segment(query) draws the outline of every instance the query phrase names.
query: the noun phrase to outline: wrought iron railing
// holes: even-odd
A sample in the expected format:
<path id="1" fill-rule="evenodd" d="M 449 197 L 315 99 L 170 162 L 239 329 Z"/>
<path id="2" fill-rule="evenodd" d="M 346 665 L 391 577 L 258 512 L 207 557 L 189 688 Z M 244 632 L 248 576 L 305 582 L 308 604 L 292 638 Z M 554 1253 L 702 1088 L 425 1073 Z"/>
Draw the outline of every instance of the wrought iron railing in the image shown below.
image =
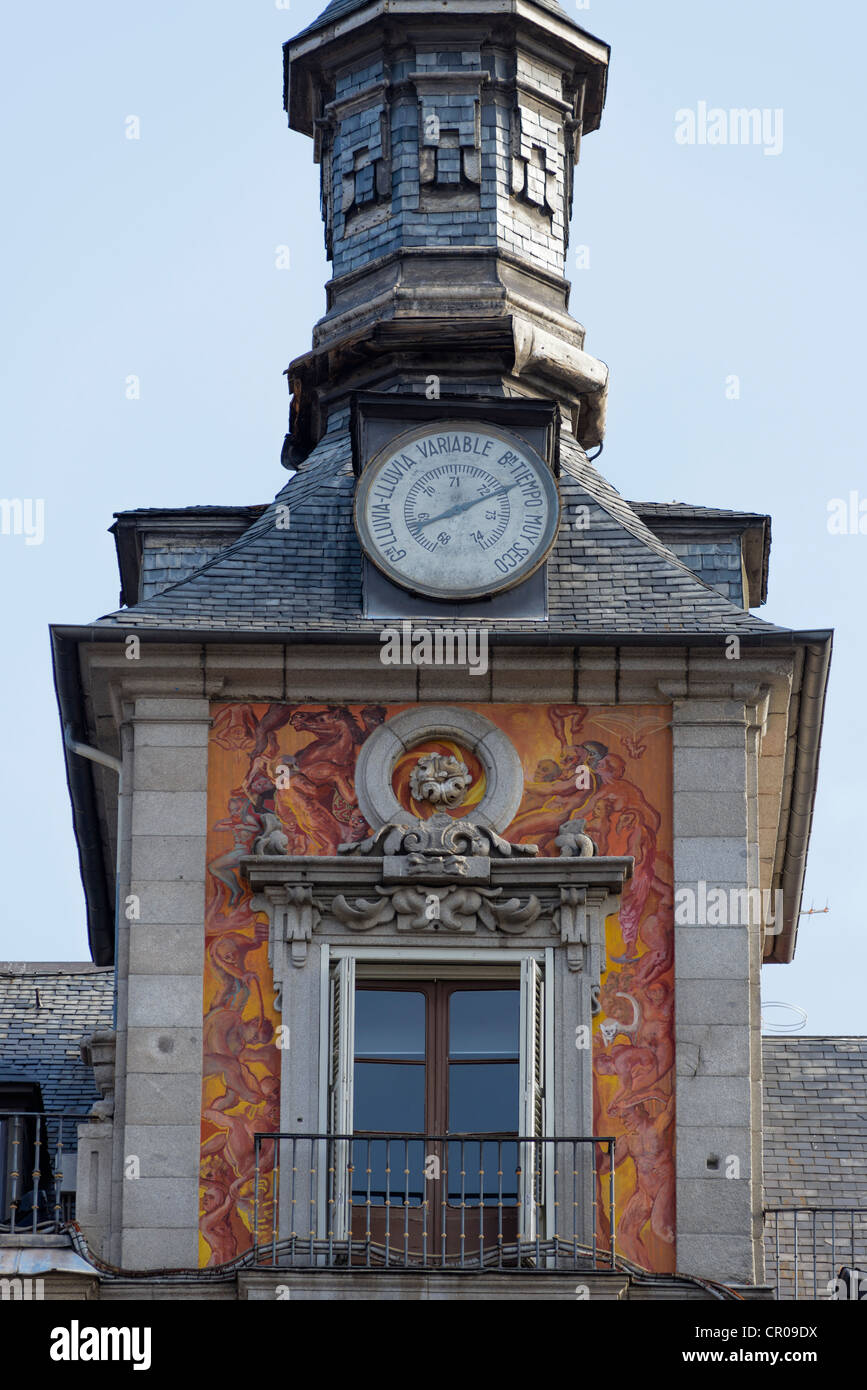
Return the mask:
<path id="1" fill-rule="evenodd" d="M 613 1269 L 617 1255 L 613 1137 L 526 1137 L 494 1134 L 401 1135 L 366 1132 L 350 1134 L 256 1134 L 251 1219 L 256 1264 L 294 1267 L 494 1270 Z"/>
<path id="2" fill-rule="evenodd" d="M 59 1232 L 65 1223 L 74 1218 L 74 1198 L 64 1186 L 64 1170 L 68 1176 L 77 1151 L 77 1126 L 86 1120 L 86 1114 L 69 1112 L 0 1111 L 0 1232 L 10 1234 L 43 1231 Z"/>
<path id="3" fill-rule="evenodd" d="M 764 1238 L 766 1269 L 766 1282 L 773 1285 L 777 1300 L 826 1300 L 856 1297 L 857 1293 L 850 1292 L 856 1279 L 867 1285 L 867 1209 L 855 1207 L 804 1207 L 769 1208 L 764 1211 Z"/>

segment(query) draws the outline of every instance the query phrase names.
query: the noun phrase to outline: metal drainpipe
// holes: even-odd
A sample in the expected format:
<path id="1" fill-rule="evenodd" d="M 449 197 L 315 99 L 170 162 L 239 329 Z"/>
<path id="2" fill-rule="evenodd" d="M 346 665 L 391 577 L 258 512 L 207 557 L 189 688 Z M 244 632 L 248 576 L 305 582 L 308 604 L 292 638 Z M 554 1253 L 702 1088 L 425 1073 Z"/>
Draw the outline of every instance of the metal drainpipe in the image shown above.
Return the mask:
<path id="1" fill-rule="evenodd" d="M 72 736 L 71 726 L 66 725 L 64 729 L 65 744 L 70 751 L 91 761 L 105 766 L 118 774 L 118 796 L 116 840 L 115 911 L 114 936 L 114 963 L 115 971 L 113 995 L 113 1011 L 112 1026 L 116 1031 L 118 1008 L 118 979 L 117 975 L 118 957 L 121 869 L 121 859 L 126 825 L 127 799 L 124 786 L 122 761 L 93 747 L 76 740 Z"/>

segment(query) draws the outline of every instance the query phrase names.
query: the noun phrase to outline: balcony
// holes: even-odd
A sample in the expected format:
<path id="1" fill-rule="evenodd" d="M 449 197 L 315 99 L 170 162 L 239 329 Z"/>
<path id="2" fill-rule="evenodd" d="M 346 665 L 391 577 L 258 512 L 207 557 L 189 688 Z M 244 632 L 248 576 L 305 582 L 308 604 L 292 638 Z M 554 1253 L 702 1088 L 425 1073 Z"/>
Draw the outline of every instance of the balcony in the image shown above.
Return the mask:
<path id="1" fill-rule="evenodd" d="M 766 1282 L 773 1287 L 777 1300 L 843 1300 L 867 1297 L 867 1211 L 862 1207 L 805 1207 L 769 1208 L 764 1211 L 764 1231 Z M 859 1288 L 853 1288 L 857 1278 Z"/>
<path id="2" fill-rule="evenodd" d="M 252 1226 L 255 1233 L 254 1262 L 257 1267 L 313 1269 L 447 1271 L 614 1271 L 616 1258 L 613 1137 L 525 1137 L 491 1134 L 409 1134 L 353 1133 L 256 1135 Z"/>
<path id="3" fill-rule="evenodd" d="M 74 1219 L 77 1128 L 88 1117 L 83 1113 L 35 1111 L 0 1111 L 0 1234 L 22 1235 L 41 1233 L 59 1233 L 67 1222 Z"/>

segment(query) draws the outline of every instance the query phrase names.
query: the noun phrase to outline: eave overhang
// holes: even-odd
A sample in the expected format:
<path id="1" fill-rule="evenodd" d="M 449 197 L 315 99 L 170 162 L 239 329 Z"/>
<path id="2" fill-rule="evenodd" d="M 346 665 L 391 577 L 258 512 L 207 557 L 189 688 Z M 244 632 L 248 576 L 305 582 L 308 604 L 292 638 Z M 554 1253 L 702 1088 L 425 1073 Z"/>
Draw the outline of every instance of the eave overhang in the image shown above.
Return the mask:
<path id="1" fill-rule="evenodd" d="M 339 61 L 339 47 L 349 42 L 356 53 L 365 30 L 369 30 L 371 47 L 380 46 L 383 26 L 389 24 L 402 35 L 416 23 L 429 26 L 436 15 L 428 0 L 362 0 L 354 5 L 329 7 L 312 25 L 284 44 L 284 105 L 291 128 L 312 137 L 318 111 L 313 91 L 325 62 Z M 485 21 L 490 25 L 511 24 L 541 40 L 566 63 L 580 69 L 587 77 L 583 130 L 586 134 L 598 128 L 605 101 L 611 46 L 577 25 L 560 7 L 531 0 L 446 0 L 441 17 L 453 27 Z"/>

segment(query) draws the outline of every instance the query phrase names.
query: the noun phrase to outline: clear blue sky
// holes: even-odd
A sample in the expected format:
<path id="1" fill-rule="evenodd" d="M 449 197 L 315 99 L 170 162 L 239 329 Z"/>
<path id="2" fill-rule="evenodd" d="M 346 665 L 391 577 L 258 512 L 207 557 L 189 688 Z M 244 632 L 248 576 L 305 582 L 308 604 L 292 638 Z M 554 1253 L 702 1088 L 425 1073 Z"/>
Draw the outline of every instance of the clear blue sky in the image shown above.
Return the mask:
<path id="1" fill-rule="evenodd" d="M 117 606 L 118 587 L 113 542 L 105 532 L 115 511 L 138 506 L 265 502 L 286 479 L 278 461 L 286 419 L 285 365 L 309 346 L 312 325 L 324 310 L 325 261 L 311 143 L 287 130 L 281 104 L 281 42 L 305 26 L 322 6 L 304 0 L 279 9 L 273 0 L 153 0 L 146 5 L 44 3 L 5 7 L 3 267 L 5 271 L 2 496 L 45 498 L 45 543 L 0 535 L 2 603 L 3 843 L 7 853 L 0 959 L 85 958 L 84 917 L 49 666 L 48 623 L 87 621 Z M 826 504 L 856 489 L 867 500 L 863 423 L 865 288 L 863 61 L 867 12 L 853 1 L 731 0 L 724 6 L 685 0 L 594 0 L 575 17 L 614 47 L 603 129 L 587 139 L 576 181 L 573 244 L 590 248 L 590 268 L 573 273 L 572 311 L 588 328 L 588 348 L 612 369 L 604 471 L 626 496 L 770 512 L 774 520 L 768 619 L 799 628 L 836 626 L 837 634 L 805 905 L 830 903 L 830 915 L 803 919 L 796 963 L 765 970 L 764 994 L 805 1008 L 808 1032 L 867 1032 L 859 798 L 867 744 L 862 708 L 865 673 L 863 620 L 867 535 L 829 536 Z M 678 145 L 674 112 L 708 106 L 783 109 L 783 149 L 775 158 L 756 147 Z M 124 121 L 133 114 L 141 121 L 141 140 L 127 140 Z M 141 377 L 141 400 L 124 399 L 129 374 Z M 275 247 L 290 246 L 291 270 L 275 268 Z M 728 376 L 740 377 L 741 399 L 726 399 Z"/>

